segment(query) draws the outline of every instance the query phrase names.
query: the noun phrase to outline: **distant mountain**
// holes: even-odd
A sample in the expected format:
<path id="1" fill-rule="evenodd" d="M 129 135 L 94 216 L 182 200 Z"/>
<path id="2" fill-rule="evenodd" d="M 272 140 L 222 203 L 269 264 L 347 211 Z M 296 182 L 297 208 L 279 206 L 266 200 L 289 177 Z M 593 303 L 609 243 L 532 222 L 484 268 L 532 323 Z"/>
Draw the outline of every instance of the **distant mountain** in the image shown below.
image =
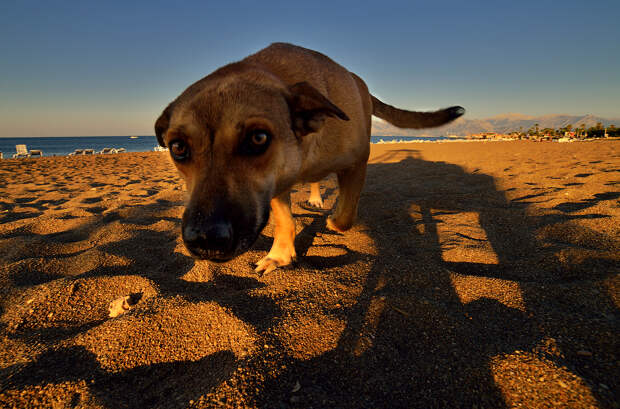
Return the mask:
<path id="1" fill-rule="evenodd" d="M 594 126 L 600 121 L 605 126 L 613 124 L 620 128 L 620 119 L 608 119 L 590 115 L 575 116 L 567 115 L 559 115 L 531 116 L 515 113 L 504 114 L 484 119 L 469 119 L 462 117 L 447 125 L 437 128 L 414 130 L 416 129 L 401 129 L 373 116 L 372 127 L 372 135 L 377 136 L 438 136 L 455 135 L 462 136 L 485 132 L 507 133 L 513 131 L 518 131 L 522 128 L 524 132 L 538 123 L 540 128 L 561 128 L 571 124 L 575 128 L 584 123 L 586 128 Z"/>

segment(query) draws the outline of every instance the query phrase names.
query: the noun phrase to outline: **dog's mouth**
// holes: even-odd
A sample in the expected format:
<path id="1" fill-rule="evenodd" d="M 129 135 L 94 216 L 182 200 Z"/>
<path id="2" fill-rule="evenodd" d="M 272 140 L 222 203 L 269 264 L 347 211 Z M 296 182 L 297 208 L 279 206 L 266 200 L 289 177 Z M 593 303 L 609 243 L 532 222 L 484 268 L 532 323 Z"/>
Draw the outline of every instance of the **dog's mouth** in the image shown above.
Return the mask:
<path id="1" fill-rule="evenodd" d="M 188 246 L 187 243 L 185 245 L 188 250 L 193 258 L 201 260 L 206 260 L 223 263 L 229 261 L 237 256 L 236 252 L 234 253 L 225 253 L 223 252 L 197 248 Z"/>
<path id="2" fill-rule="evenodd" d="M 258 237 L 258 233 L 255 238 L 240 241 L 238 245 L 231 251 L 225 251 L 194 247 L 185 242 L 185 245 L 192 257 L 201 260 L 207 260 L 219 263 L 223 263 L 231 260 L 247 252 L 254 243 Z"/>

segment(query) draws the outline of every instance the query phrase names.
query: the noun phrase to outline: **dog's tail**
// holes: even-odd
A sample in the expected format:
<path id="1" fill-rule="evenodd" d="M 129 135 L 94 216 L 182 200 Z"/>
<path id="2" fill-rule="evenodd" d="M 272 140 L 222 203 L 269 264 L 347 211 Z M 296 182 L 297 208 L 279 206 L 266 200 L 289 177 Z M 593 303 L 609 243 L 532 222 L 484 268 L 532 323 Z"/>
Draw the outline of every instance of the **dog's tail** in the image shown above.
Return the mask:
<path id="1" fill-rule="evenodd" d="M 384 103 L 375 97 L 371 95 L 373 107 L 373 115 L 385 120 L 395 126 L 401 128 L 411 128 L 415 129 L 436 127 L 448 123 L 461 116 L 465 113 L 465 109 L 460 106 L 455 106 L 440 110 L 431 112 L 422 112 L 410 111 L 399 109 Z"/>

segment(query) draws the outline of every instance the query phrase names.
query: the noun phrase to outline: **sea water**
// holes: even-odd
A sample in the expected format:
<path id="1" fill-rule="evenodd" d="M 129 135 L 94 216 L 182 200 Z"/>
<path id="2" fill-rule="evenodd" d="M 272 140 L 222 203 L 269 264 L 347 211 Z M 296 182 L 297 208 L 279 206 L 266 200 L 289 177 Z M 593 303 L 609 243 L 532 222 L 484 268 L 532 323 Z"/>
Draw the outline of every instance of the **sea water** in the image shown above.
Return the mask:
<path id="1" fill-rule="evenodd" d="M 152 151 L 154 147 L 158 145 L 155 136 L 139 136 L 135 139 L 128 136 L 101 136 L 99 137 L 36 137 L 14 138 L 0 138 L 0 152 L 3 152 L 4 159 L 9 158 L 16 152 L 15 146 L 19 144 L 25 144 L 28 150 L 41 150 L 44 156 L 60 156 L 67 155 L 77 149 L 92 149 L 97 153 L 104 148 L 125 148 L 127 152 L 139 152 Z"/>
<path id="2" fill-rule="evenodd" d="M 135 139 L 128 136 L 99 136 L 97 137 L 36 137 L 14 138 L 0 138 L 0 152 L 2 152 L 5 158 L 10 158 L 16 151 L 15 146 L 19 144 L 25 144 L 28 150 L 41 150 L 44 156 L 60 156 L 67 155 L 77 149 L 94 149 L 95 152 L 99 152 L 104 148 L 125 148 L 127 152 L 141 152 L 152 151 L 154 147 L 159 146 L 155 136 L 139 136 Z M 452 138 L 444 137 L 387 136 L 386 136 L 371 136 L 371 143 L 379 143 L 421 141 L 433 141 L 448 140 Z"/>

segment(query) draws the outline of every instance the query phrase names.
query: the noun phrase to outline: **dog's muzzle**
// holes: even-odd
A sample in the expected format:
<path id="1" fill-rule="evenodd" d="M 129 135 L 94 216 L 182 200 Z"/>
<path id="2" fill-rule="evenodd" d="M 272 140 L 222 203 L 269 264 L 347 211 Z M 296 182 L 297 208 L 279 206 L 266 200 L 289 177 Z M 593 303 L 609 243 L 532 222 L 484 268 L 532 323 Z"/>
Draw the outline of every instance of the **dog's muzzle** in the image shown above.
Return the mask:
<path id="1" fill-rule="evenodd" d="M 204 225 L 189 223 L 185 224 L 182 229 L 182 236 L 187 249 L 196 257 L 202 259 L 207 259 L 215 261 L 225 261 L 229 260 L 235 256 L 236 242 L 233 227 L 231 223 L 227 221 L 218 221 L 213 223 Z"/>
<path id="2" fill-rule="evenodd" d="M 183 214 L 181 227 L 183 239 L 186 247 L 193 257 L 200 259 L 221 262 L 228 261 L 246 252 L 256 240 L 268 221 L 269 217 L 269 202 L 270 198 L 266 198 L 261 208 L 261 214 L 257 215 L 257 204 L 247 201 L 224 201 L 208 206 L 202 206 L 198 203 L 193 205 L 187 206 Z"/>

